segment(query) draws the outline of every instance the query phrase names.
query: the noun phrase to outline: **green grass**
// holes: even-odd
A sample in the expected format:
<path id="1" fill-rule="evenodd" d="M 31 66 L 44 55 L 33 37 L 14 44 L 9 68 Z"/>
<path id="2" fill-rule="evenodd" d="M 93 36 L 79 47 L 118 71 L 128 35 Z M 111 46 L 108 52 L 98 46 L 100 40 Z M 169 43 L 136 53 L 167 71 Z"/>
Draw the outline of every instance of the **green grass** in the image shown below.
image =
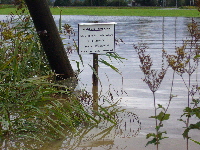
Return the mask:
<path id="1" fill-rule="evenodd" d="M 171 9 L 145 8 L 140 8 L 134 9 L 130 7 L 124 8 L 125 7 L 120 8 L 116 7 L 91 7 L 66 7 L 58 8 L 56 7 L 51 9 L 53 15 L 58 15 L 60 14 L 60 10 L 62 10 L 62 15 L 88 15 L 107 16 L 155 16 L 174 17 L 199 17 L 200 15 L 198 14 L 200 14 L 197 9 Z M 3 15 L 9 15 L 11 12 L 15 13 L 15 8 L 2 8 L 4 9 L 0 9 L 0 14 Z"/>
<path id="2" fill-rule="evenodd" d="M 8 15 L 12 12 L 15 12 L 17 10 L 14 8 L 0 8 L 0 14 L 3 15 Z"/>
<path id="3" fill-rule="evenodd" d="M 51 10 L 54 15 L 58 15 L 60 12 L 60 10 L 62 10 L 62 14 L 65 15 L 88 15 L 107 16 L 159 16 L 178 17 L 199 17 L 199 12 L 195 9 L 179 9 L 175 10 L 163 9 L 129 9 L 121 8 L 123 9 L 114 8 L 110 9 L 106 8 L 98 8 L 100 9 L 94 8 L 89 8 L 91 9 L 85 8 L 60 8 L 62 9 L 55 8 L 51 8 Z"/>

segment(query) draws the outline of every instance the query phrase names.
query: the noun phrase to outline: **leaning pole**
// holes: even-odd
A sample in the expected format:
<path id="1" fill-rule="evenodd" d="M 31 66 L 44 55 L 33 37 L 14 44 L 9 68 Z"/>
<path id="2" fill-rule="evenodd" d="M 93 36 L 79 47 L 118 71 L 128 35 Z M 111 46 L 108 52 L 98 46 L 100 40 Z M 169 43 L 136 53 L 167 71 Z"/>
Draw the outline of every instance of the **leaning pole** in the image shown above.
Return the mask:
<path id="1" fill-rule="evenodd" d="M 47 2 L 47 0 L 25 0 L 25 2 L 28 8 L 33 21 L 37 32 L 44 50 L 47 56 L 50 65 L 52 70 L 57 74 L 57 80 L 68 79 L 66 78 L 74 77 L 74 73 L 63 44 L 56 25 L 54 20 Z"/>

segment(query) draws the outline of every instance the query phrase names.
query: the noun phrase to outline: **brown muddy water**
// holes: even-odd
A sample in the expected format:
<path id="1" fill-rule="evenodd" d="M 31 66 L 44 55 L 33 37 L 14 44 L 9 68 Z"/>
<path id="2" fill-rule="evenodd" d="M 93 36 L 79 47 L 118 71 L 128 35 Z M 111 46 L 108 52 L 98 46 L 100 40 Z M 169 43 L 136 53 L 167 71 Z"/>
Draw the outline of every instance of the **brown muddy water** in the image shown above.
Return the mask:
<path id="1" fill-rule="evenodd" d="M 154 115 L 154 109 L 153 96 L 147 85 L 141 80 L 144 76 L 140 68 L 139 69 L 140 62 L 136 52 L 133 47 L 133 44 L 146 43 L 149 48 L 147 51 L 152 57 L 154 66 L 152 68 L 160 70 L 162 63 L 162 51 L 163 49 L 170 53 L 174 53 L 176 47 L 181 47 L 183 44 L 183 40 L 186 40 L 190 38 L 187 25 L 192 22 L 192 18 L 178 17 L 156 17 L 112 16 L 63 16 L 62 18 L 62 24 L 70 24 L 76 34 L 71 36 L 65 35 L 64 43 L 73 43 L 73 39 L 77 42 L 78 23 L 85 23 L 97 21 L 100 22 L 116 22 L 115 33 L 116 39 L 122 39 L 123 42 L 117 43 L 115 50 L 123 58 L 122 62 L 111 59 L 104 55 L 100 55 L 99 58 L 107 61 L 114 66 L 118 68 L 121 73 L 120 75 L 104 64 L 99 63 L 99 76 L 100 80 L 99 87 L 99 95 L 106 95 L 108 91 L 111 91 L 116 101 L 120 99 L 120 101 L 117 107 L 120 107 L 126 111 L 118 114 L 119 118 L 119 123 L 116 127 L 109 123 L 103 122 L 96 127 L 80 128 L 78 136 L 70 136 L 66 135 L 66 138 L 55 141 L 40 149 L 53 150 L 136 150 L 151 150 L 156 149 L 156 146 L 152 145 L 145 147 L 146 141 L 146 134 L 153 132 L 155 132 L 155 120 L 149 117 Z M 175 77 L 173 92 L 174 97 L 171 103 L 168 111 L 171 115 L 169 120 L 163 122 L 168 138 L 161 141 L 160 150 L 182 150 L 186 149 L 186 142 L 183 138 L 182 134 L 184 130 L 184 123 L 177 120 L 183 114 L 183 110 L 187 105 L 187 89 L 180 76 L 176 74 Z M 92 65 L 92 55 L 82 55 L 84 66 L 79 66 L 82 71 L 79 75 L 79 88 L 85 88 L 87 91 L 92 92 L 92 71 L 89 65 Z M 166 107 L 169 100 L 173 71 L 169 68 L 163 81 L 160 87 L 156 93 L 156 103 Z M 76 51 L 69 55 L 74 70 L 77 70 L 77 61 L 81 62 Z M 190 131 L 190 136 L 195 140 L 200 141 L 200 130 Z M 189 148 L 192 150 L 199 150 L 200 146 L 189 140 Z M 192 77 L 192 84 L 196 84 L 196 79 L 199 75 L 198 68 Z M 98 104 L 108 105 L 100 99 Z M 60 16 L 54 16 L 57 24 Z M 5 140 L 3 149 L 7 149 L 5 145 L 9 142 Z M 190 121 L 193 122 L 197 122 L 196 117 Z M 199 22 L 200 18 L 194 18 L 195 21 Z M 188 77 L 184 76 L 187 83 Z"/>

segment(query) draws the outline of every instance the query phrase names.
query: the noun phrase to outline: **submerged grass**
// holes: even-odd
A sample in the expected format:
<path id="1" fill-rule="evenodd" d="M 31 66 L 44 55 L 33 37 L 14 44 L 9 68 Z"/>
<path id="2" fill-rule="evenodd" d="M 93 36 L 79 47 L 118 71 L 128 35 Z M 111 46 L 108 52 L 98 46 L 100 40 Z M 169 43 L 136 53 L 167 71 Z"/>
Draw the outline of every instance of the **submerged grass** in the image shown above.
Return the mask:
<path id="1" fill-rule="evenodd" d="M 51 11 L 53 15 L 59 15 L 61 9 L 63 15 L 86 15 L 105 16 L 154 16 L 173 17 L 199 17 L 199 12 L 195 9 L 170 9 L 154 8 L 150 7 L 145 8 L 125 7 L 59 7 L 61 8 L 56 7 L 52 7 L 51 10 Z M 1 9 L 0 7 L 0 14 L 3 15 L 9 15 L 11 12 L 15 14 L 16 11 L 15 8 L 5 8 Z"/>

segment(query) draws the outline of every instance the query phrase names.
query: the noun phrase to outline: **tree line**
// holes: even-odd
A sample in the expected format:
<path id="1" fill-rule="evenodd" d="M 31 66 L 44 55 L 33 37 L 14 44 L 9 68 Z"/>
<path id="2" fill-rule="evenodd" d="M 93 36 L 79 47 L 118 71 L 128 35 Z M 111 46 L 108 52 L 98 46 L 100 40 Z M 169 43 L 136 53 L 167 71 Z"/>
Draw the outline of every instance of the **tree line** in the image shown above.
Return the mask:
<path id="1" fill-rule="evenodd" d="M 49 5 L 60 6 L 179 6 L 177 7 L 184 6 L 191 6 L 195 5 L 195 0 L 47 0 L 49 4 Z M 22 0 L 0 0 L 0 3 L 3 4 L 12 4 Z"/>
<path id="2" fill-rule="evenodd" d="M 124 0 L 81 0 L 83 1 L 79 0 L 56 0 L 54 4 L 54 6 L 127 6 L 128 4 L 128 2 Z"/>
<path id="3" fill-rule="evenodd" d="M 47 0 L 49 4 L 49 5 L 60 6 L 179 6 L 177 7 L 184 6 L 191 6 L 195 5 L 195 0 Z M 11 4 L 15 3 L 21 0 L 0 0 L 0 3 L 3 4 Z"/>
<path id="4" fill-rule="evenodd" d="M 55 6 L 179 6 L 177 7 L 184 6 L 191 6 L 195 5 L 195 0 L 55 0 L 54 5 Z"/>

